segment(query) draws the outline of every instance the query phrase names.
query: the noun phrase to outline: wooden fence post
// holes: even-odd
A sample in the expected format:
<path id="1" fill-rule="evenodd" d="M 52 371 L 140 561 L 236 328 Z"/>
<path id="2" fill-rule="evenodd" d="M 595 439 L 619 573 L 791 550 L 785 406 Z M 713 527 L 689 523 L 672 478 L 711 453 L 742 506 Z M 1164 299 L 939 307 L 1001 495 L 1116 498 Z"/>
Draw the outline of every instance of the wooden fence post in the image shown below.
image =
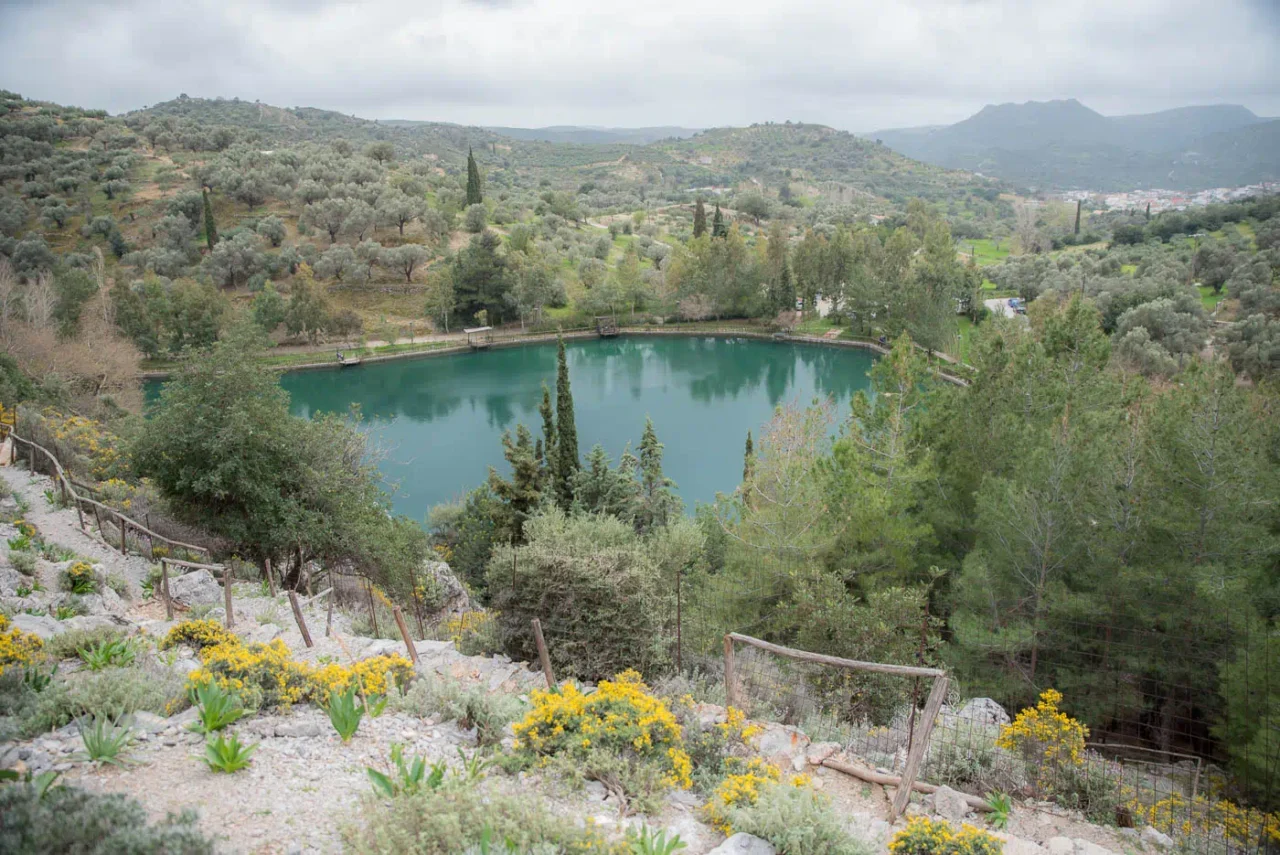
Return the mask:
<path id="1" fill-rule="evenodd" d="M 269 586 L 270 595 L 273 599 L 276 595 L 276 588 L 271 565 L 271 560 L 269 557 L 264 559 L 265 573 L 266 574 Z"/>
<path id="2" fill-rule="evenodd" d="M 122 555 L 127 554 L 127 523 L 122 515 L 117 514 L 117 521 L 120 527 L 120 551 Z"/>
<path id="3" fill-rule="evenodd" d="M 556 687 L 548 651 L 543 635 L 540 621 L 537 617 L 531 620 L 536 647 L 549 691 L 554 691 Z"/>
<path id="4" fill-rule="evenodd" d="M 92 506 L 95 521 L 101 538 L 105 541 L 105 536 L 103 533 L 101 520 L 98 508 L 96 504 L 93 504 Z"/>
<path id="5" fill-rule="evenodd" d="M 80 527 L 83 532 L 86 528 L 80 497 L 73 492 L 72 494 L 75 498 L 75 505 L 77 512 Z"/>
<path id="6" fill-rule="evenodd" d="M 161 577 L 162 595 L 165 604 L 166 614 L 166 619 L 172 621 L 174 617 L 173 613 L 173 609 L 169 586 L 168 565 L 168 558 L 162 558 L 161 563 L 162 579 Z"/>
<path id="7" fill-rule="evenodd" d="M 372 586 L 370 581 L 366 578 L 366 591 L 369 604 L 371 621 L 374 637 L 379 637 L 378 626 L 376 616 L 376 609 L 372 591 Z"/>
<path id="8" fill-rule="evenodd" d="M 330 637 L 331 633 L 332 621 L 334 606 L 335 593 L 331 593 L 328 600 L 327 609 L 325 633 L 325 637 Z"/>
<path id="9" fill-rule="evenodd" d="M 313 644 L 302 613 L 298 600 L 296 592 L 290 589 L 287 593 L 295 619 L 306 647 L 311 648 Z"/>
<path id="10" fill-rule="evenodd" d="M 224 582 L 225 608 L 225 625 L 228 629 L 232 628 L 234 624 L 232 596 L 232 582 L 233 578 L 232 567 L 229 563 L 224 569 L 224 574 L 223 578 Z"/>
<path id="11" fill-rule="evenodd" d="M 395 620 L 408 651 L 409 657 L 415 666 L 418 664 L 419 658 L 415 645 L 412 640 L 408 629 L 400 608 L 398 605 L 394 605 L 392 611 Z"/>
<path id="12" fill-rule="evenodd" d="M 918 732 L 913 734 L 913 740 L 902 775 L 902 781 L 895 794 L 888 819 L 890 825 L 905 810 L 926 751 L 934 724 L 945 698 L 948 685 L 948 679 L 945 675 L 936 677 L 919 723 Z"/>
<path id="13" fill-rule="evenodd" d="M 734 641 L 730 635 L 725 635 L 724 640 L 724 663 L 726 698 L 726 707 L 734 706 L 737 702 L 735 688 L 734 645 Z"/>

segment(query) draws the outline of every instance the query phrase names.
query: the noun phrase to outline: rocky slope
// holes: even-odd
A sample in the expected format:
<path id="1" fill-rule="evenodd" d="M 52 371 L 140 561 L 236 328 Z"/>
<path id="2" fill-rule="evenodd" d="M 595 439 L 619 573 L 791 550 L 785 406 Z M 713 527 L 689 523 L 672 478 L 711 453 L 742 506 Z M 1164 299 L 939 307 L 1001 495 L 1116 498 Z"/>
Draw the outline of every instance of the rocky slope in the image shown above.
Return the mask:
<path id="1" fill-rule="evenodd" d="M 218 838 L 225 852 L 290 853 L 342 851 L 342 827 L 356 822 L 360 803 L 371 793 L 365 767 L 385 768 L 393 742 L 404 745 L 408 754 L 460 766 L 477 751 L 477 731 L 439 714 L 401 707 L 364 720 L 351 742 L 341 743 L 322 710 L 302 705 L 289 711 L 255 715 L 236 726 L 242 736 L 259 744 L 250 767 L 234 776 L 212 773 L 200 760 L 204 738 L 185 729 L 195 713 L 190 709 L 169 717 L 140 712 L 132 720 L 136 741 L 124 766 L 98 766 L 77 758 L 84 745 L 74 724 L 30 739 L 0 743 L 0 768 L 61 771 L 64 781 L 97 791 L 124 792 L 139 800 L 153 817 L 188 809 L 198 811 L 203 831 Z M 102 595 L 90 604 L 91 615 L 61 621 L 22 612 L 56 603 L 59 564 L 40 561 L 36 571 L 46 591 L 16 596 L 36 581 L 11 567 L 7 550 L 0 545 L 0 605 L 22 629 L 50 638 L 76 628 L 113 625 L 157 640 L 171 627 L 158 603 L 141 598 L 149 563 L 136 556 L 124 557 L 78 528 L 74 511 L 54 509 L 43 495 L 50 482 L 19 469 L 0 468 L 0 472 L 45 538 L 95 563 L 100 575 L 122 578 L 124 596 Z M 632 817 L 603 786 L 594 783 L 576 791 L 549 773 L 534 770 L 509 776 L 492 769 L 481 785 L 496 793 L 536 794 L 555 812 L 618 834 L 636 823 L 669 828 L 689 844 L 684 855 L 775 852 L 769 843 L 740 833 L 728 840 L 700 818 L 701 797 L 687 790 L 670 793 L 659 815 Z M 764 722 L 752 745 L 759 754 L 783 769 L 810 773 L 813 786 L 829 796 L 850 830 L 883 852 L 893 831 L 883 818 L 893 793 L 820 764 L 831 756 L 859 764 L 835 743 L 814 744 L 796 729 Z M 258 584 L 244 583 L 233 586 L 236 630 L 245 641 L 283 640 L 302 662 L 354 661 L 404 649 L 400 643 L 354 635 L 349 615 L 335 611 L 331 635 L 325 637 L 323 605 L 316 603 L 306 610 L 316 645 L 306 649 L 283 597 L 263 597 Z M 1004 844 L 1008 855 L 1091 855 L 1162 848 L 1165 840 L 1089 825 L 1078 816 L 1049 805 L 1024 805 L 1015 810 Z M 543 681 L 540 673 L 504 657 L 465 657 L 449 642 L 419 641 L 419 681 L 463 691 L 475 688 L 489 695 L 520 698 Z M 215 580 L 194 575 L 174 588 L 190 607 L 220 618 L 222 593 Z M 944 787 L 937 795 L 914 801 L 907 813 L 932 813 L 951 820 L 979 823 L 963 799 Z M 137 667 L 169 670 L 181 677 L 199 665 L 190 649 L 141 653 Z M 697 714 L 705 725 L 725 720 L 722 707 L 701 703 Z M 0 543 L 18 533 L 12 525 L 0 524 Z M 62 679 L 78 670 L 78 660 L 63 661 Z"/>

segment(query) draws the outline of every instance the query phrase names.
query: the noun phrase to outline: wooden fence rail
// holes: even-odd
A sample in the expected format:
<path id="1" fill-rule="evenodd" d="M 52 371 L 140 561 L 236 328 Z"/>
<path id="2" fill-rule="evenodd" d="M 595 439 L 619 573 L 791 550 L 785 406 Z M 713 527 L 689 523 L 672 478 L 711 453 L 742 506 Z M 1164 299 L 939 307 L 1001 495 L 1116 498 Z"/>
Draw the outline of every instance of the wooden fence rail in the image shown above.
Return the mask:
<path id="1" fill-rule="evenodd" d="M 736 686 L 734 649 L 735 643 L 745 644 L 793 660 L 845 669 L 907 677 L 931 678 L 933 682 L 924 710 L 915 725 L 905 766 L 890 809 L 888 821 L 892 824 L 906 808 L 924 758 L 933 727 L 945 698 L 949 680 L 946 672 L 939 669 L 858 661 L 785 647 L 737 633 L 729 633 L 724 638 L 724 665 L 726 685 L 727 705 L 735 705 L 738 700 Z"/>
<path id="2" fill-rule="evenodd" d="M 157 540 L 171 549 L 179 549 L 208 556 L 212 555 L 208 548 L 167 538 L 115 509 L 76 490 L 88 492 L 93 489 L 72 480 L 68 475 L 55 454 L 32 440 L 19 435 L 16 426 L 6 426 L 3 433 L 11 440 L 11 464 L 17 460 L 19 444 L 26 449 L 30 471 L 34 474 L 38 471 L 36 466 L 37 452 L 48 462 L 55 485 L 59 488 L 64 502 L 75 505 L 81 530 L 88 531 L 84 516 L 84 507 L 92 508 L 102 534 L 102 513 L 120 531 L 120 550 L 124 555 L 128 550 L 127 539 L 130 531 L 147 536 L 149 556 L 153 558 Z"/>

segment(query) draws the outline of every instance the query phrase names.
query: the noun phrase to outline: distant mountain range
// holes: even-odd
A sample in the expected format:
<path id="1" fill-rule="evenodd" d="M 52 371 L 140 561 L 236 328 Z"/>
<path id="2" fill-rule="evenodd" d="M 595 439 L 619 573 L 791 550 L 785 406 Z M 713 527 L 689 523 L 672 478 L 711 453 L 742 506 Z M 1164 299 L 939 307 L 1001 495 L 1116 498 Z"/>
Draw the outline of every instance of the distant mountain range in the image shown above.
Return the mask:
<path id="1" fill-rule="evenodd" d="M 701 130 L 674 126 L 627 128 L 610 128 L 590 126 L 553 126 L 538 128 L 495 127 L 487 125 L 486 130 L 514 139 L 558 143 L 597 144 L 629 144 L 642 145 L 671 138 L 680 139 L 691 137 Z"/>
<path id="2" fill-rule="evenodd" d="M 867 135 L 912 158 L 952 168 L 974 171 L 1025 186 L 1047 189 L 1125 190 L 1155 188 L 1194 190 L 1220 186 L 1235 186 L 1280 179 L 1280 119 L 1261 118 L 1240 105 L 1191 106 L 1148 114 L 1106 117 L 1071 98 L 1056 101 L 990 105 L 971 117 L 952 125 L 880 130 Z"/>

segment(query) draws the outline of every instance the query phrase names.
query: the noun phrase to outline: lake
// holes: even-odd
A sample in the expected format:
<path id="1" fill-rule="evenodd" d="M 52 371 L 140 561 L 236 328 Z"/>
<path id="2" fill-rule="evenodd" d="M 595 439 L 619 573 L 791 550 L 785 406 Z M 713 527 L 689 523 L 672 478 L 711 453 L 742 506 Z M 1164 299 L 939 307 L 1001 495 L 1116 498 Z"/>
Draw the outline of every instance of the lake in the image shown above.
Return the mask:
<path id="1" fill-rule="evenodd" d="M 615 461 L 628 442 L 636 450 L 648 414 L 664 447 L 664 469 L 688 506 L 713 500 L 717 492 L 730 492 L 740 483 L 746 431 L 756 434 L 780 403 L 808 403 L 816 396 L 832 397 L 843 420 L 854 391 L 866 388 L 874 356 L 863 350 L 737 338 L 625 337 L 566 342 L 581 455 L 600 442 Z M 297 415 L 347 411 L 352 404 L 360 406 L 375 443 L 385 454 L 379 467 L 394 490 L 395 510 L 422 521 L 431 505 L 461 496 L 486 478 L 490 464 L 507 471 L 499 438 L 522 421 L 536 438 L 541 435 L 541 385 L 545 381 L 555 395 L 556 346 L 547 344 L 286 374 L 281 379 Z"/>

